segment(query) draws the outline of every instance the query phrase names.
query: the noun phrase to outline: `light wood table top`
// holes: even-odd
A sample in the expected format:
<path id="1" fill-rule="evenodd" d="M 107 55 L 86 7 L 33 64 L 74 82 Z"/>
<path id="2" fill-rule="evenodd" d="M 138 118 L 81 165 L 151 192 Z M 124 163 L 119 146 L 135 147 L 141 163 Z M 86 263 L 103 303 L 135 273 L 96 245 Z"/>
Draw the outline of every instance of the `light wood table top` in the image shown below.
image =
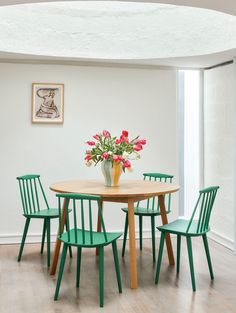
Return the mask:
<path id="1" fill-rule="evenodd" d="M 129 198 L 144 197 L 149 197 L 167 194 L 179 191 L 179 186 L 177 185 L 161 182 L 150 181 L 138 180 L 124 180 L 120 182 L 120 186 L 116 187 L 108 187 L 104 186 L 104 182 L 101 180 L 77 180 L 75 181 L 69 181 L 59 182 L 54 184 L 49 187 L 53 191 L 61 193 L 79 193 L 86 194 L 99 195 L 104 198 L 123 198 L 121 197 Z"/>

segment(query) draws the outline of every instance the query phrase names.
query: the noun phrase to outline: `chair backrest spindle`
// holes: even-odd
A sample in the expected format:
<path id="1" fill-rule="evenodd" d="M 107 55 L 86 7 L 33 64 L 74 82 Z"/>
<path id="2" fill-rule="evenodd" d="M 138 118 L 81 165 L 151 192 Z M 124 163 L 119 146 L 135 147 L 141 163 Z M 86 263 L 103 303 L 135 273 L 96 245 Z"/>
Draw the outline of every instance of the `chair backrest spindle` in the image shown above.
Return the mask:
<path id="1" fill-rule="evenodd" d="M 34 184 L 35 196 L 36 198 L 37 208 L 38 213 L 40 210 L 39 200 L 37 187 L 36 178 L 33 178 Z"/>
<path id="2" fill-rule="evenodd" d="M 26 182 L 26 191 L 28 200 L 28 204 L 30 212 L 31 215 L 32 212 L 31 201 L 30 196 L 29 185 L 28 184 L 29 180 L 24 181 Z"/>
<path id="3" fill-rule="evenodd" d="M 63 231 L 62 226 L 62 216 L 61 212 L 62 214 L 61 209 L 61 199 L 62 198 L 58 197 L 58 202 L 59 216 L 59 235 L 60 237 Z"/>
<path id="4" fill-rule="evenodd" d="M 30 180 L 30 188 L 32 201 L 32 205 L 34 213 L 36 212 L 35 201 L 34 190 L 33 189 L 32 180 Z"/>
<path id="5" fill-rule="evenodd" d="M 27 214 L 26 204 L 25 201 L 24 190 L 23 185 L 22 187 L 22 183 L 19 179 L 20 196 L 21 195 L 22 206 L 24 214 Z M 23 190 L 21 189 L 23 188 Z"/>
<path id="6" fill-rule="evenodd" d="M 143 176 L 144 178 L 142 179 L 146 180 L 147 177 L 149 181 L 156 181 L 168 183 L 172 183 L 173 178 L 174 176 L 172 175 L 160 173 L 144 173 Z M 137 207 L 144 207 L 148 209 L 146 210 L 158 210 L 156 211 L 160 212 L 160 205 L 158 199 L 158 197 L 153 197 L 151 198 L 146 199 L 148 200 L 142 201 L 137 203 Z M 166 209 L 168 213 L 170 212 L 171 200 L 171 194 L 168 194 L 166 197 L 164 194 L 164 200 L 166 205 Z M 166 203 L 166 198 L 168 198 L 168 200 Z M 146 204 L 142 204 L 145 202 L 146 202 Z"/>
<path id="7" fill-rule="evenodd" d="M 66 208 L 66 222 L 65 220 L 66 224 L 66 229 L 69 230 L 70 228 L 69 212 L 69 201 L 70 200 L 66 199 L 66 206 L 65 204 Z M 68 236 L 68 240 L 70 243 L 70 232 L 67 232 Z"/>
<path id="8" fill-rule="evenodd" d="M 79 243 L 80 240 L 84 244 L 93 244 L 94 240 L 93 219 L 93 207 L 96 206 L 99 218 L 100 218 L 102 228 L 102 232 L 106 243 L 108 241 L 107 236 L 105 225 L 103 218 L 101 207 L 101 198 L 98 196 L 79 194 L 57 194 L 58 199 L 59 213 L 59 221 L 60 237 L 64 231 L 61 228 L 61 213 L 61 200 L 67 201 L 66 204 L 66 214 L 67 238 L 69 242 L 73 239 L 71 235 L 74 231 L 74 237 L 75 243 Z M 72 214 L 68 214 L 70 209 L 72 209 Z M 70 200 L 72 200 L 72 206 L 69 205 Z M 70 217 L 73 221 L 73 223 L 70 223 Z M 77 228 L 80 223 L 81 227 Z M 88 225 L 88 229 L 86 229 L 86 225 Z M 82 235 L 77 235 L 80 233 Z M 72 217 L 69 216 L 72 215 Z M 81 236 L 81 238 L 78 237 Z"/>
<path id="9" fill-rule="evenodd" d="M 213 206 L 217 192 L 219 188 L 219 186 L 210 186 L 212 187 L 205 188 L 199 191 L 199 196 L 197 202 L 195 206 L 192 214 L 186 231 L 189 232 L 193 223 L 194 217 L 197 221 L 197 227 L 196 232 L 199 233 L 203 233 L 209 230 L 209 226 L 210 218 Z M 199 215 L 196 219 L 196 215 L 199 208 Z"/>
<path id="10" fill-rule="evenodd" d="M 84 206 L 83 199 L 81 199 L 81 219 L 82 227 L 82 231 L 83 245 L 85 242 L 85 230 L 84 215 Z"/>
<path id="11" fill-rule="evenodd" d="M 76 208 L 76 202 L 74 198 L 73 201 L 73 216 L 74 220 L 75 236 L 75 240 L 77 244 L 78 242 L 78 238 L 77 229 L 78 229 L 77 225 L 77 221 Z"/>
<path id="12" fill-rule="evenodd" d="M 42 194 L 43 197 L 47 207 L 48 210 L 49 208 L 49 207 L 47 199 L 45 195 L 45 193 L 40 179 L 40 175 L 38 178 L 38 180 Z"/>
<path id="13" fill-rule="evenodd" d="M 49 207 L 47 199 L 44 192 L 42 184 L 40 180 L 40 175 L 32 174 L 28 174 L 30 175 L 26 175 L 17 177 L 18 183 L 19 181 L 19 186 L 21 199 L 23 212 L 24 215 L 28 215 L 33 214 L 40 211 L 41 209 L 45 209 L 45 205 L 47 210 Z M 44 205 L 42 205 L 40 200 L 44 201 Z M 39 189 L 41 193 L 38 192 Z"/>
<path id="14" fill-rule="evenodd" d="M 91 200 L 89 200 L 89 221 L 90 237 L 91 242 L 93 245 L 93 231 L 92 216 L 92 211 Z"/>

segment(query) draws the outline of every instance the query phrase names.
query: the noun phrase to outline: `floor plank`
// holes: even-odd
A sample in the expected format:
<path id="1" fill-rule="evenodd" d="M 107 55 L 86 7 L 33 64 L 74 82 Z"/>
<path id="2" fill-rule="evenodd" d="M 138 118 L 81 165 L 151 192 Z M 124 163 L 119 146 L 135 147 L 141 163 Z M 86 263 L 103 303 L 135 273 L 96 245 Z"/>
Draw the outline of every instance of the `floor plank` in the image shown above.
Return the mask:
<path id="1" fill-rule="evenodd" d="M 155 267 L 152 262 L 151 240 L 144 240 L 143 251 L 138 253 L 137 262 L 139 288 L 135 290 L 129 289 L 129 256 L 127 251 L 124 260 L 120 257 L 123 291 L 122 295 L 118 294 L 111 248 L 107 247 L 105 251 L 105 305 L 104 309 L 99 308 L 98 260 L 95 256 L 93 250 L 84 249 L 82 256 L 80 290 L 76 290 L 75 286 L 76 280 L 76 249 L 72 260 L 67 259 L 58 302 L 53 301 L 56 277 L 50 277 L 46 264 L 46 253 L 41 257 L 39 244 L 26 244 L 21 263 L 16 262 L 19 245 L 0 245 L 0 312 L 9 313 L 36 313 L 40 312 L 52 313 L 77 312 L 88 313 L 92 312 L 127 313 L 186 313 L 215 313 L 219 312 L 230 313 L 236 313 L 236 299 L 235 295 L 236 285 L 236 258 L 231 251 L 210 240 L 210 248 L 212 255 L 213 268 L 215 273 L 215 282 L 211 283 L 201 238 L 193 240 L 193 248 L 195 267 L 197 290 L 196 294 L 192 293 L 186 246 L 183 239 L 180 273 L 178 278 L 174 268 L 169 267 L 167 253 L 164 253 L 159 285 L 155 287 L 154 282 Z M 119 255 L 121 255 L 121 247 L 122 241 L 118 242 Z"/>

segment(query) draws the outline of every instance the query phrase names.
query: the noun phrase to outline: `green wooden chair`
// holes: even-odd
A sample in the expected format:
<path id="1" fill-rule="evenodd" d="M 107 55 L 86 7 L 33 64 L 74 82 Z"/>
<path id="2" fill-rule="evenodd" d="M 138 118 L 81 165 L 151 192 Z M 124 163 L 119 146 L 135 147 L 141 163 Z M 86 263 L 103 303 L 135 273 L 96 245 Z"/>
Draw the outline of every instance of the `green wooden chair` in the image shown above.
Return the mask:
<path id="1" fill-rule="evenodd" d="M 117 246 L 116 241 L 123 233 L 106 232 L 105 226 L 101 209 L 101 199 L 99 196 L 76 194 L 57 194 L 59 211 L 61 211 L 61 199 L 66 199 L 66 216 L 67 232 L 60 232 L 59 239 L 64 243 L 61 257 L 59 270 L 55 293 L 54 300 L 58 300 L 59 291 L 64 268 L 66 255 L 68 247 L 73 246 L 77 247 L 77 266 L 76 287 L 79 288 L 80 280 L 80 272 L 82 248 L 93 248 L 97 247 L 99 252 L 99 270 L 100 292 L 100 307 L 103 307 L 104 303 L 104 247 L 112 243 L 114 261 L 119 292 L 121 293 L 122 291 L 120 272 L 119 266 Z M 96 206 L 101 221 L 102 231 L 98 232 L 93 230 L 93 210 L 92 206 Z M 73 219 L 72 216 L 70 222 L 68 212 L 69 210 L 69 201 L 72 205 L 72 211 Z M 59 217 L 59 229 L 61 229 L 61 212 Z M 86 228 L 86 221 L 88 225 L 88 231 Z M 87 215 L 85 211 L 88 211 Z"/>
<path id="2" fill-rule="evenodd" d="M 160 215 L 160 206 L 158 201 L 158 197 L 153 197 L 141 202 L 138 202 L 135 208 L 135 215 L 139 216 L 139 236 L 140 250 L 142 250 L 142 231 L 143 217 L 150 217 L 151 221 L 152 243 L 153 262 L 155 262 L 156 257 L 155 248 L 155 217 Z M 143 175 L 145 181 L 146 179 L 151 180 L 163 182 L 172 183 L 173 175 L 164 174 L 160 173 L 144 173 Z M 121 208 L 126 214 L 125 224 L 124 231 L 124 237 L 122 251 L 122 255 L 124 258 L 127 237 L 128 227 L 128 208 Z M 171 193 L 165 197 L 165 202 L 167 214 L 170 213 L 171 197 Z"/>
<path id="3" fill-rule="evenodd" d="M 43 230 L 41 246 L 41 254 L 43 254 L 45 238 L 47 232 L 47 262 L 48 268 L 50 265 L 50 220 L 59 217 L 59 210 L 56 208 L 50 208 L 40 179 L 40 175 L 31 174 L 17 177 L 19 184 L 21 199 L 22 201 L 23 215 L 26 219 L 24 230 L 20 247 L 18 258 L 18 262 L 20 262 L 22 255 L 26 237 L 28 230 L 31 218 L 43 219 Z M 71 249 L 70 251 L 70 256 L 72 256 Z"/>
<path id="4" fill-rule="evenodd" d="M 207 238 L 207 233 L 210 229 L 209 224 L 211 214 L 214 202 L 219 186 L 212 186 L 199 191 L 199 196 L 191 217 L 190 220 L 183 219 L 179 219 L 172 222 L 163 226 L 157 227 L 161 232 L 161 236 L 159 248 L 159 252 L 156 271 L 155 283 L 157 284 L 159 279 L 160 270 L 163 251 L 164 242 L 166 233 L 171 233 L 177 235 L 177 274 L 179 273 L 180 267 L 180 260 L 181 238 L 182 236 L 186 237 L 188 253 L 191 276 L 192 283 L 192 287 L 193 291 L 196 291 L 196 287 L 195 280 L 193 260 L 192 245 L 191 238 L 193 237 L 202 236 L 207 259 L 211 280 L 215 279 L 214 278 Z M 199 215 L 197 216 L 198 211 L 199 211 Z"/>

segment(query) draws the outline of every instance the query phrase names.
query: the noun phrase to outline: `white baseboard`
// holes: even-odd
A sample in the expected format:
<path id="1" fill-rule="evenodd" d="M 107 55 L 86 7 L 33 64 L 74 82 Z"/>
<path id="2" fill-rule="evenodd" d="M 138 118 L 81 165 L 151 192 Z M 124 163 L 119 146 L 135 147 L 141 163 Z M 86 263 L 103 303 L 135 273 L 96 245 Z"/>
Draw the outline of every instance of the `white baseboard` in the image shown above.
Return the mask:
<path id="1" fill-rule="evenodd" d="M 2 234 L 4 235 L 0 235 L 0 244 L 18 244 L 20 243 L 22 238 L 22 234 Z M 38 234 L 33 233 L 29 233 L 27 236 L 26 241 L 28 243 L 37 243 L 41 242 L 42 234 L 36 233 Z M 55 242 L 56 236 L 56 234 L 51 234 L 51 241 L 54 242 Z"/>
<path id="2" fill-rule="evenodd" d="M 3 244 L 20 244 L 22 238 L 22 234 L 3 234 L 1 235 L 0 236 L 0 245 Z M 27 243 L 39 243 L 41 242 L 42 234 L 38 233 L 30 233 L 27 235 L 26 242 Z M 149 230 L 143 230 L 143 237 L 144 239 L 148 239 L 151 238 L 151 231 Z M 51 236 L 51 242 L 55 242 L 56 238 L 56 233 L 52 233 Z M 121 230 L 114 230 L 115 232 L 119 232 L 123 233 L 123 229 Z M 136 235 L 137 240 L 139 237 L 139 233 L 137 230 Z M 156 237 L 158 238 L 160 237 L 158 232 L 156 232 Z M 123 239 L 123 235 L 122 237 L 119 239 Z"/>
<path id="3" fill-rule="evenodd" d="M 209 233 L 208 237 L 218 243 L 233 251 L 234 251 L 234 241 L 231 239 L 215 231 L 211 230 Z"/>
<path id="4" fill-rule="evenodd" d="M 234 244 L 233 240 L 222 235 L 214 231 L 211 231 L 208 236 L 211 239 L 220 244 L 233 251 L 234 251 Z M 1 235 L 0 236 L 0 245 L 3 244 L 20 244 L 22 236 L 22 234 L 3 234 Z M 36 233 L 30 233 L 27 235 L 26 242 L 29 243 L 40 243 L 42 234 Z M 147 229 L 148 230 L 143 230 L 143 238 L 146 239 L 150 239 L 151 237 L 151 231 Z M 55 242 L 56 238 L 56 233 L 52 233 L 51 236 L 51 242 Z M 160 238 L 160 236 L 159 232 L 156 232 L 156 238 Z M 136 235 L 136 239 L 139 239 L 139 233 L 137 230 Z M 123 228 L 122 230 L 114 230 L 117 232 L 123 232 Z M 123 240 L 123 236 L 119 238 Z"/>

